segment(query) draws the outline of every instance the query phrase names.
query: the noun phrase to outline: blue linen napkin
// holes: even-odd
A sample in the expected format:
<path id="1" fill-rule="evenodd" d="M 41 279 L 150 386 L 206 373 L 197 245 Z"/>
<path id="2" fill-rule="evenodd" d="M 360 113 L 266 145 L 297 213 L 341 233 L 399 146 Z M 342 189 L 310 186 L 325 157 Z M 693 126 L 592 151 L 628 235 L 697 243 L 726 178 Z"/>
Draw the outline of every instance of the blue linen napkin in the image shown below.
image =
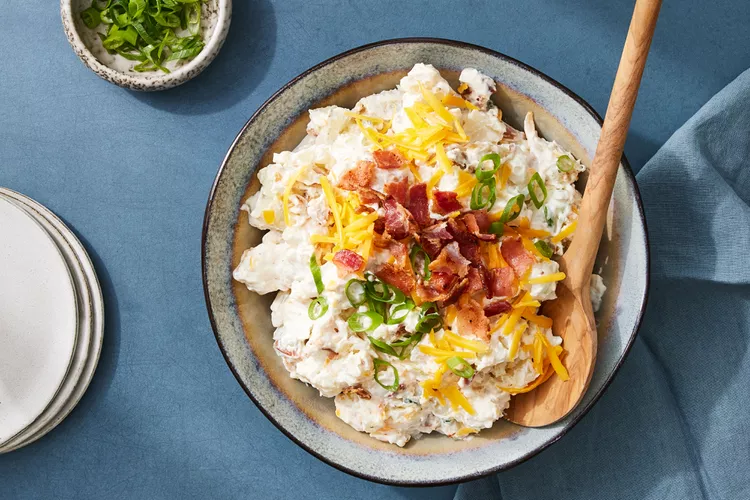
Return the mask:
<path id="1" fill-rule="evenodd" d="M 637 175 L 643 199 L 651 243 L 652 277 L 649 302 L 643 326 L 630 354 L 608 391 L 583 420 L 559 442 L 529 461 L 499 475 L 459 486 L 455 500 L 518 499 L 750 499 L 750 266 L 750 69 L 715 96 L 670 139 Z"/>

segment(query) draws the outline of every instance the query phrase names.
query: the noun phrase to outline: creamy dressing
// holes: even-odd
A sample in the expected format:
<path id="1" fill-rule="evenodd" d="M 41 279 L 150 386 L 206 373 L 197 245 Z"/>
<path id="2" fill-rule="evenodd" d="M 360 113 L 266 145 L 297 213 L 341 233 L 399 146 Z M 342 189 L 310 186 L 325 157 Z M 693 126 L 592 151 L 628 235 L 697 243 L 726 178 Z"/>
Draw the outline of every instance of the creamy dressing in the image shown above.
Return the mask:
<path id="1" fill-rule="evenodd" d="M 346 282 L 361 275 L 342 273 L 332 261 L 320 262 L 322 293 L 329 309 L 317 319 L 310 319 L 307 308 L 318 295 L 310 270 L 310 257 L 317 248 L 310 240 L 313 235 L 330 235 L 332 216 L 319 180 L 325 175 L 334 187 L 360 161 L 373 161 L 373 146 L 361 126 L 373 126 L 375 119 L 391 126 L 386 135 L 398 134 L 414 126 L 404 109 L 424 103 L 423 88 L 437 96 L 458 95 L 432 65 L 417 64 L 396 88 L 362 98 L 351 111 L 335 106 L 309 110 L 308 136 L 295 150 L 274 154 L 273 163 L 257 172 L 261 188 L 242 205 L 252 226 L 267 231 L 259 245 L 245 251 L 232 276 L 259 294 L 278 292 L 271 308 L 274 331 L 274 346 L 290 376 L 315 387 L 323 397 L 335 397 L 336 415 L 354 428 L 377 439 L 401 446 L 426 433 L 437 432 L 456 438 L 468 438 L 501 418 L 512 396 L 507 388 L 521 389 L 541 377 L 534 367 L 533 349 L 541 334 L 551 347 L 562 344 L 550 329 L 519 318 L 518 344 L 514 346 L 514 332 L 503 334 L 496 316 L 491 319 L 491 333 L 485 343 L 487 350 L 470 359 L 475 373 L 469 380 L 446 370 L 441 387 L 455 387 L 473 410 L 441 401 L 422 387 L 440 370 L 442 362 L 422 350 L 444 340 L 444 329 L 422 337 L 403 360 L 378 352 L 364 334 L 351 331 L 346 319 L 357 310 L 367 312 L 366 306 L 352 307 L 345 293 Z M 494 80 L 474 69 L 464 69 L 459 78 L 463 88 L 461 96 L 470 105 L 448 109 L 451 115 L 461 126 L 470 140 L 446 145 L 445 152 L 454 167 L 444 172 L 433 188 L 442 191 L 456 191 L 467 178 L 472 178 L 482 157 L 491 153 L 499 154 L 507 171 L 506 184 L 497 186 L 497 200 L 488 212 L 498 218 L 510 199 L 522 194 L 526 200 L 517 221 L 525 220 L 528 228 L 557 235 L 575 220 L 580 197 L 573 184 L 585 167 L 557 144 L 538 137 L 531 113 L 527 115 L 522 133 L 505 124 L 490 98 L 496 88 Z M 417 183 L 414 171 L 426 183 L 439 171 L 434 160 L 413 159 L 413 168 L 375 169 L 370 188 L 383 193 L 386 185 L 406 178 L 410 186 Z M 389 344 L 414 333 L 420 317 L 417 307 L 399 325 L 380 325 L 367 335 Z M 398 372 L 399 386 L 397 391 L 387 390 L 374 380 L 375 359 L 387 359 Z M 556 281 L 521 286 L 521 294 L 540 302 L 555 298 Z M 538 209 L 528 201 L 528 184 L 533 172 L 538 172 L 548 191 L 543 207 Z M 556 274 L 560 268 L 555 261 L 535 256 L 526 280 Z M 371 253 L 365 269 L 373 272 L 396 257 L 384 249 Z M 605 288 L 600 276 L 592 277 L 591 301 L 598 310 Z M 568 155 L 576 167 L 564 174 L 556 167 L 559 156 Z M 483 341 L 470 333 L 460 331 L 456 320 L 445 326 L 458 335 L 478 343 Z M 390 370 L 380 372 L 380 382 L 387 386 L 395 382 Z M 550 245 L 558 256 L 564 251 L 564 241 Z M 470 193 L 457 198 L 464 208 L 470 205 Z M 437 221 L 446 217 L 435 212 L 433 204 L 430 216 Z M 290 225 L 284 221 L 286 205 Z M 351 112 L 361 117 L 358 125 Z M 435 156 L 434 146 L 427 152 Z"/>

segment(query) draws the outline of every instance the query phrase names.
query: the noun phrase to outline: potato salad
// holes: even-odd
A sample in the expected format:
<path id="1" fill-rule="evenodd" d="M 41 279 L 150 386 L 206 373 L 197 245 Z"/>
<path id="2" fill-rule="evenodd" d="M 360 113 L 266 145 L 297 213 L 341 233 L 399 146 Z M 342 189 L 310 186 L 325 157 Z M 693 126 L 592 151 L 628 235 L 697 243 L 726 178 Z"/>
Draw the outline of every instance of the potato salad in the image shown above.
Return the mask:
<path id="1" fill-rule="evenodd" d="M 585 168 L 571 153 L 538 135 L 531 112 L 526 115 L 522 131 L 507 125 L 491 98 L 496 89 L 495 81 L 475 69 L 463 69 L 455 89 L 430 65 L 416 64 L 395 88 L 362 98 L 352 110 L 334 106 L 310 110 L 306 137 L 294 151 L 280 152 L 257 174 L 262 187 L 243 204 L 251 225 L 266 232 L 260 244 L 245 251 L 232 276 L 258 294 L 277 293 L 271 308 L 274 346 L 290 376 L 314 387 L 324 397 L 334 398 L 337 416 L 354 428 L 377 439 L 401 446 L 425 433 L 438 432 L 459 440 L 469 438 L 502 417 L 513 395 L 531 391 L 552 376 L 567 379 L 563 341 L 552 333 L 552 320 L 539 312 L 542 302 L 556 298 L 556 283 L 565 278 L 553 257 L 561 255 L 575 230 L 581 196 L 573 184 Z M 597 275 L 591 298 L 598 305 L 605 287 Z"/>

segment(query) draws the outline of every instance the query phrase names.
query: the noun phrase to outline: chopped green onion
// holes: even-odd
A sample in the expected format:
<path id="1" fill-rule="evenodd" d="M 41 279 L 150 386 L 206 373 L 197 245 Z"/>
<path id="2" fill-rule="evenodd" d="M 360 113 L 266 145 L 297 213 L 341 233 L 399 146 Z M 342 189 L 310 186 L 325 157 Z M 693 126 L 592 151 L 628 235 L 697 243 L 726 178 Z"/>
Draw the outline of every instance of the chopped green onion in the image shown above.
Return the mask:
<path id="1" fill-rule="evenodd" d="M 554 250 L 546 241 L 542 240 L 538 240 L 533 244 L 541 254 L 547 258 L 551 258 L 554 252 Z"/>
<path id="2" fill-rule="evenodd" d="M 496 201 L 496 182 L 494 176 L 486 181 L 478 184 L 472 190 L 470 202 L 470 208 L 473 210 L 477 210 L 485 208 L 490 210 Z"/>
<path id="3" fill-rule="evenodd" d="M 556 165 L 559 171 L 566 173 L 572 171 L 575 167 L 575 162 L 567 155 L 561 155 L 557 160 Z"/>
<path id="4" fill-rule="evenodd" d="M 529 182 L 527 187 L 529 192 L 529 197 L 534 205 L 538 210 L 543 205 L 546 200 L 547 196 L 547 191 L 546 186 L 544 182 L 538 172 L 534 173 Z M 535 185 L 541 193 L 541 200 L 540 200 L 536 190 Z"/>
<path id="5" fill-rule="evenodd" d="M 93 7 L 90 7 L 81 13 L 81 17 L 84 23 L 88 28 L 93 29 L 101 23 L 101 18 L 99 10 Z"/>
<path id="6" fill-rule="evenodd" d="M 420 333 L 427 333 L 433 330 L 438 330 L 442 328 L 443 322 L 442 317 L 437 313 L 432 313 L 421 316 L 416 325 L 415 330 Z"/>
<path id="7" fill-rule="evenodd" d="M 311 320 L 315 320 L 320 318 L 327 312 L 329 307 L 327 301 L 324 296 L 319 296 L 312 301 L 308 309 L 308 315 Z"/>
<path id="8" fill-rule="evenodd" d="M 418 332 L 403 340 L 392 343 L 391 346 L 395 348 L 398 347 L 402 347 L 401 353 L 399 355 L 399 359 L 405 359 L 411 350 L 409 348 L 412 344 L 416 344 L 420 342 L 424 334 L 419 332 Z"/>
<path id="9" fill-rule="evenodd" d="M 310 257 L 309 265 L 315 284 L 318 294 L 322 293 L 324 289 L 323 283 L 322 282 L 321 271 L 314 253 Z"/>
<path id="10" fill-rule="evenodd" d="M 367 297 L 365 289 L 365 282 L 352 277 L 345 286 L 345 294 L 353 307 L 357 307 L 363 304 L 367 301 Z"/>
<path id="11" fill-rule="evenodd" d="M 504 223 L 510 222 L 518 217 L 522 209 L 525 198 L 523 194 L 521 194 L 508 201 L 501 216 L 500 221 Z"/>
<path id="12" fill-rule="evenodd" d="M 428 281 L 430 278 L 432 273 L 429 269 L 429 265 L 431 261 L 430 257 L 422 247 L 418 244 L 414 244 L 410 252 L 410 258 L 412 269 L 417 269 L 417 260 L 420 255 L 423 260 L 422 272 L 424 281 Z"/>
<path id="13" fill-rule="evenodd" d="M 398 355 L 391 345 L 381 340 L 372 337 L 368 335 L 367 337 L 375 349 L 386 354 L 398 357 Z"/>
<path id="14" fill-rule="evenodd" d="M 139 61 L 133 68 L 136 72 L 158 70 L 169 73 L 164 63 L 175 60 L 182 61 L 193 58 L 203 50 L 205 43 L 201 34 L 202 0 L 93 0 L 90 7 L 82 11 L 80 15 L 83 22 L 91 30 L 103 25 L 106 30 L 97 33 L 102 40 L 103 47 L 112 54 L 116 53 L 129 60 Z M 186 36 L 177 36 L 174 30 L 184 30 Z"/>
<path id="15" fill-rule="evenodd" d="M 484 182 L 493 177 L 500 167 L 501 163 L 501 159 L 499 155 L 495 153 L 491 153 L 483 156 L 480 160 L 475 171 L 475 175 L 480 182 Z M 484 169 L 482 166 L 485 161 L 492 161 L 494 167 L 490 169 Z"/>
<path id="16" fill-rule="evenodd" d="M 387 325 L 392 325 L 399 324 L 405 320 L 411 310 L 415 307 L 414 302 L 407 300 L 400 304 L 392 304 L 388 311 L 388 318 L 385 323 Z"/>
<path id="17" fill-rule="evenodd" d="M 504 223 L 501 221 L 495 221 L 490 224 L 489 228 L 489 232 L 490 234 L 494 234 L 498 236 L 502 236 L 504 231 Z"/>
<path id="18" fill-rule="evenodd" d="M 393 392 L 397 391 L 399 387 L 399 374 L 397 369 L 390 363 L 386 361 L 382 360 L 378 358 L 373 358 L 374 370 L 374 378 L 377 383 L 382 387 L 387 390 Z M 388 368 L 392 369 L 393 375 L 393 383 L 390 385 L 385 385 L 379 378 L 379 373 L 383 370 L 387 370 Z"/>
<path id="19" fill-rule="evenodd" d="M 405 296 L 398 288 L 392 287 L 376 278 L 373 275 L 373 280 L 365 282 L 365 291 L 368 297 L 375 301 L 389 303 L 399 303 L 404 301 Z"/>
<path id="20" fill-rule="evenodd" d="M 383 323 L 383 316 L 373 311 L 368 311 L 366 312 L 356 312 L 350 316 L 347 322 L 350 329 L 355 332 L 372 332 Z"/>
<path id="21" fill-rule="evenodd" d="M 544 208 L 544 215 L 546 222 L 550 227 L 554 226 L 554 219 L 550 217 L 549 218 L 548 209 L 546 205 Z"/>
<path id="22" fill-rule="evenodd" d="M 457 355 L 446 360 L 446 363 L 453 373 L 460 377 L 468 379 L 474 375 L 475 371 L 471 365 L 467 361 Z"/>

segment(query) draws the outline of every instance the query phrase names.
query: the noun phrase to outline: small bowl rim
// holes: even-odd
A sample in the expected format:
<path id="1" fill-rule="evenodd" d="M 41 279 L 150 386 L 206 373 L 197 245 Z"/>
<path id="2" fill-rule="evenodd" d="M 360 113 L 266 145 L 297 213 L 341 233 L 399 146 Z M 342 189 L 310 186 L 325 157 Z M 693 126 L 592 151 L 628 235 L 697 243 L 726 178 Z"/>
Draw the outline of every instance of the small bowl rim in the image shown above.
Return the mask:
<path id="1" fill-rule="evenodd" d="M 649 297 L 651 277 L 650 244 L 647 223 L 640 192 L 635 176 L 624 153 L 621 160 L 626 175 L 632 187 L 639 217 L 643 225 L 645 253 L 645 285 L 642 302 L 632 331 L 610 375 L 601 388 L 582 409 L 557 435 L 515 460 L 498 466 L 457 478 L 434 481 L 412 481 L 392 480 L 363 473 L 329 459 L 299 440 L 273 417 L 258 401 L 244 382 L 230 359 L 219 335 L 210 297 L 206 256 L 209 223 L 219 182 L 231 156 L 244 133 L 264 110 L 298 81 L 338 60 L 373 48 L 404 43 L 430 43 L 476 50 L 500 59 L 526 70 L 562 91 L 574 100 L 602 126 L 603 120 L 597 111 L 586 101 L 567 87 L 533 67 L 501 52 L 467 42 L 433 37 L 403 37 L 383 40 L 367 44 L 344 51 L 309 68 L 290 80 L 265 100 L 251 116 L 235 137 L 222 161 L 210 190 L 204 215 L 201 238 L 201 260 L 204 295 L 207 311 L 216 342 L 227 365 L 237 381 L 249 398 L 267 419 L 290 440 L 321 461 L 341 471 L 358 478 L 385 485 L 405 487 L 420 487 L 453 485 L 483 478 L 512 468 L 534 457 L 565 436 L 591 409 L 607 390 L 630 352 L 642 324 Z"/>
<path id="2" fill-rule="evenodd" d="M 99 61 L 82 39 L 75 22 L 72 4 L 74 0 L 60 0 L 61 18 L 66 37 L 74 52 L 84 65 L 106 81 L 131 90 L 165 90 L 180 85 L 200 74 L 213 60 L 220 50 L 226 38 L 231 21 L 232 5 L 232 0 L 216 0 L 218 11 L 216 24 L 203 50 L 194 58 L 187 63 L 168 73 L 147 72 L 142 75 L 133 75 L 113 69 Z M 195 71 L 192 75 L 188 73 Z"/>

